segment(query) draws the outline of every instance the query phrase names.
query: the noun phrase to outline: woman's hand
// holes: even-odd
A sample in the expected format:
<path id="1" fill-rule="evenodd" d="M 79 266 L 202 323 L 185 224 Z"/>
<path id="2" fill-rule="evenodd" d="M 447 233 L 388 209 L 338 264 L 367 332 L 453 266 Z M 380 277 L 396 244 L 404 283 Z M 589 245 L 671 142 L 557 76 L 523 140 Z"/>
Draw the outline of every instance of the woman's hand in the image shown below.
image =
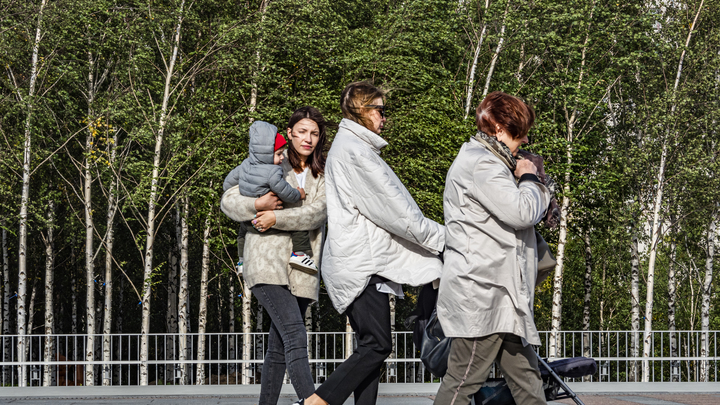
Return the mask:
<path id="1" fill-rule="evenodd" d="M 517 165 L 514 174 L 516 178 L 520 178 L 524 174 L 532 174 L 537 175 L 538 173 L 537 168 L 534 163 L 529 160 L 523 159 L 519 159 L 521 160 L 517 160 Z"/>
<path id="2" fill-rule="evenodd" d="M 262 211 L 270 211 L 280 209 L 282 209 L 282 200 L 279 199 L 274 192 L 270 192 L 256 199 L 254 205 L 257 212 L 259 213 Z"/>
<path id="3" fill-rule="evenodd" d="M 258 212 L 256 218 L 252 220 L 253 226 L 260 232 L 264 232 L 269 229 L 276 224 L 276 217 L 273 211 L 264 211 Z"/>

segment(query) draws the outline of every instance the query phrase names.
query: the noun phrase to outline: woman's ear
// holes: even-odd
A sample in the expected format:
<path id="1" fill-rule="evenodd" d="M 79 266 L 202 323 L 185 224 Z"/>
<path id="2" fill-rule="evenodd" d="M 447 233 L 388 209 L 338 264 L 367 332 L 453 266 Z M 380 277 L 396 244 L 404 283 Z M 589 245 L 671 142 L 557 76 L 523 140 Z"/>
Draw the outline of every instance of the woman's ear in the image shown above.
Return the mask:
<path id="1" fill-rule="evenodd" d="M 287 128 L 287 134 L 288 140 L 292 135 L 292 128 Z"/>

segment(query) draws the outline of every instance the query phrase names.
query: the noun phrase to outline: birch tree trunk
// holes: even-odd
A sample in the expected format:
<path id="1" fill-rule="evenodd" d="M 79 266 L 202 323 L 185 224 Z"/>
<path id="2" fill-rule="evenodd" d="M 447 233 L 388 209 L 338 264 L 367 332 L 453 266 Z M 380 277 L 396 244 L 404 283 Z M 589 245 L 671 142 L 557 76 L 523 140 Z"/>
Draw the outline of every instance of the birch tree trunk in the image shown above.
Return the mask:
<path id="1" fill-rule="evenodd" d="M 591 357 L 590 333 L 588 332 L 590 329 L 590 304 L 592 288 L 592 274 L 593 262 L 591 244 L 590 233 L 586 232 L 584 236 L 585 250 L 585 266 L 584 289 L 585 289 L 583 311 L 583 331 L 587 332 L 583 334 L 583 356 L 587 357 Z M 591 382 L 591 376 L 584 376 L 583 381 Z"/>
<path id="2" fill-rule="evenodd" d="M 717 212 L 713 212 L 710 224 L 707 231 L 707 244 L 705 270 L 705 275 L 703 284 L 701 318 L 701 357 L 706 358 L 710 356 L 710 338 L 709 334 L 710 312 L 712 292 L 713 270 L 713 264 L 715 253 L 715 239 L 717 224 Z M 700 361 L 700 373 L 699 382 L 709 382 L 710 361 L 705 360 Z"/>
<path id="3" fill-rule="evenodd" d="M 209 245 L 211 220 L 209 213 L 205 221 L 205 226 L 203 234 L 203 247 L 201 271 L 200 298 L 198 321 L 198 334 L 197 357 L 198 364 L 196 374 L 196 385 L 204 385 L 205 371 L 204 365 L 206 344 L 205 333 L 207 321 L 208 280 L 209 276 L 209 271 L 210 249 Z"/>
<path id="4" fill-rule="evenodd" d="M 391 342 L 392 348 L 393 348 L 388 358 L 396 358 L 397 355 L 395 351 L 396 345 L 395 323 L 396 311 L 396 296 L 393 294 L 388 294 L 390 314 Z M 385 367 L 389 367 L 388 374 L 388 383 L 393 382 L 397 382 L 397 363 L 390 363 Z"/>
<path id="5" fill-rule="evenodd" d="M 662 204 L 665 176 L 665 168 L 668 150 L 669 134 L 663 141 L 660 164 L 657 177 L 657 191 L 654 201 L 653 212 L 652 233 L 648 265 L 647 288 L 644 329 L 643 350 L 643 357 L 646 358 L 650 356 L 652 347 L 652 318 L 654 298 L 654 290 L 655 268 L 658 244 L 660 239 L 661 225 L 660 211 Z M 682 72 L 684 59 L 692 37 L 693 32 L 705 0 L 702 0 L 698 8 L 694 19 L 692 23 L 682 52 L 679 61 L 675 80 L 672 92 L 672 103 L 670 117 L 674 116 L 677 104 L 675 99 Z M 649 382 L 649 360 L 643 360 L 643 382 Z"/>
<path id="6" fill-rule="evenodd" d="M 184 0 L 180 4 L 178 20 L 173 41 L 173 47 L 171 56 L 165 72 L 165 81 L 162 105 L 159 120 L 157 134 L 155 140 L 155 147 L 151 183 L 150 196 L 148 206 L 146 245 L 144 259 L 144 264 L 142 306 L 142 318 L 140 352 L 140 385 L 148 385 L 148 336 L 150 329 L 151 282 L 153 266 L 153 252 L 155 237 L 155 214 L 158 189 L 162 144 L 168 117 L 168 106 L 171 94 L 171 85 L 180 44 L 180 37 L 184 4 Z"/>
<path id="7" fill-rule="evenodd" d="M 37 291 L 37 282 L 33 280 L 30 299 L 28 307 L 28 316 L 27 335 L 32 335 L 34 328 L 34 319 L 35 307 Z M 25 359 L 28 359 L 29 345 L 25 344 Z"/>
<path id="8" fill-rule="evenodd" d="M 565 256 L 565 250 L 567 242 L 569 212 L 570 202 L 570 190 L 571 170 L 573 159 L 573 148 L 575 124 L 578 116 L 577 99 L 571 110 L 564 108 L 565 119 L 567 124 L 566 147 L 566 156 L 567 164 L 564 175 L 563 196 L 560 211 L 560 223 L 557 262 L 553 282 L 552 312 L 549 354 L 550 359 L 556 358 L 561 349 L 557 334 L 561 330 L 562 302 L 562 286 Z M 591 23 L 587 24 L 586 35 L 582 48 L 578 81 L 575 89 L 579 91 L 582 85 L 585 73 L 586 55 L 588 47 Z M 593 3 L 593 7 L 589 17 L 590 23 L 593 18 L 595 3 Z"/>
<path id="9" fill-rule="evenodd" d="M 243 340 L 242 355 L 243 364 L 242 369 L 242 384 L 250 384 L 251 370 L 250 359 L 251 361 L 252 342 L 251 299 L 251 290 L 245 281 L 242 284 L 243 291 L 242 298 L 242 309 L 243 331 L 242 342 Z"/>
<path id="10" fill-rule="evenodd" d="M 474 86 L 475 77 L 479 55 L 482 47 L 487 30 L 487 21 L 484 21 L 482 29 L 476 45 L 470 70 L 468 74 L 467 94 L 466 98 L 464 120 L 468 118 L 471 106 Z M 485 0 L 485 9 L 486 15 L 489 8 L 490 0 Z"/>
<path id="11" fill-rule="evenodd" d="M 175 227 L 175 243 L 172 243 L 168 254 L 169 272 L 167 286 L 167 302 L 166 329 L 168 334 L 176 334 L 178 331 L 178 282 L 177 278 L 178 274 L 179 258 L 178 259 L 179 249 L 178 249 L 181 238 L 180 214 L 176 204 L 174 217 Z M 166 359 L 175 359 L 177 349 L 176 347 L 177 341 L 175 336 L 167 336 L 165 340 L 166 354 L 165 352 Z M 171 382 L 174 378 L 174 369 L 172 365 L 168 364 L 165 370 L 165 382 Z"/>
<path id="12" fill-rule="evenodd" d="M 510 6 L 510 1 L 508 0 L 505 12 L 504 12 L 499 41 L 492 57 L 490 65 L 482 95 L 483 99 L 488 93 L 490 84 L 497 60 L 498 60 L 504 41 L 504 37 L 506 26 L 506 18 L 508 14 Z"/>
<path id="13" fill-rule="evenodd" d="M 188 339 L 187 333 L 189 332 L 189 312 L 188 308 L 189 302 L 188 277 L 188 269 L 189 265 L 188 256 L 188 238 L 189 230 L 187 222 L 187 217 L 189 210 L 189 198 L 185 195 L 182 199 L 183 203 L 182 208 L 182 212 L 179 212 L 180 220 L 180 243 L 179 247 L 180 253 L 180 288 L 178 318 L 179 340 L 179 351 L 178 356 L 179 360 L 184 361 L 187 359 L 188 351 L 187 347 Z M 185 362 L 180 364 L 181 372 L 181 385 L 186 385 L 188 382 L 188 366 Z"/>
<path id="14" fill-rule="evenodd" d="M 229 300 L 228 317 L 229 315 L 228 331 L 230 338 L 228 344 L 228 360 L 236 360 L 236 336 L 234 336 L 235 332 L 235 291 L 234 276 L 229 275 Z M 235 363 L 228 363 L 228 371 L 229 377 L 235 375 L 231 384 L 237 384 L 236 366 Z"/>
<path id="15" fill-rule="evenodd" d="M 0 222 L 0 227 L 2 234 L 2 246 L 3 268 L 3 275 L 7 274 L 9 265 L 8 264 L 7 240 L 7 236 L 5 228 L 6 224 L 3 218 Z M 0 333 L 5 334 L 5 330 L 7 326 L 8 320 L 6 317 L 8 304 L 3 298 L 3 304 L 0 315 Z M 8 287 L 3 281 L 2 287 L 3 297 L 7 294 Z"/>
<path id="16" fill-rule="evenodd" d="M 10 284 L 9 263 L 8 242 L 6 224 L 5 220 L 2 221 L 2 244 L 3 266 L 3 335 L 8 335 L 11 333 L 10 326 L 10 294 L 11 288 Z M 10 346 L 11 344 L 10 339 L 3 339 L 3 350 L 2 361 L 11 361 L 10 354 Z M 9 367 L 3 365 L 3 381 L 8 381 L 9 375 L 8 376 Z"/>
<path id="17" fill-rule="evenodd" d="M 260 335 L 263 331 L 264 315 L 264 310 L 263 306 L 258 303 L 256 315 L 256 333 L 254 341 L 255 349 L 255 359 L 264 359 L 265 352 L 263 350 L 264 346 Z M 256 377 L 256 384 L 257 382 L 257 375 Z"/>
<path id="18" fill-rule="evenodd" d="M 55 341 L 53 337 L 55 327 L 54 324 L 54 307 L 53 296 L 55 256 L 54 247 L 55 206 L 53 199 L 48 202 L 47 221 L 48 223 L 47 236 L 43 238 L 45 246 L 46 261 L 45 266 L 45 317 L 44 326 L 45 340 L 43 357 L 45 362 L 54 361 Z M 51 386 L 56 385 L 54 369 L 57 367 L 46 364 L 44 367 L 43 386 Z"/>
<path id="19" fill-rule="evenodd" d="M 116 325 L 115 329 L 116 333 L 121 334 L 123 331 L 123 311 L 118 311 L 116 318 L 115 316 Z M 117 301 L 121 306 L 124 301 L 125 278 L 120 278 L 120 287 L 118 291 L 118 297 Z M 122 366 L 115 366 L 113 369 L 113 380 L 118 382 L 121 386 L 122 370 Z M 121 345 L 115 345 L 116 354 L 115 355 L 118 360 L 122 359 Z"/>
<path id="20" fill-rule="evenodd" d="M 85 226 L 85 255 L 86 277 L 86 323 L 87 341 L 85 357 L 85 361 L 90 362 L 94 360 L 94 353 L 95 341 L 94 337 L 95 329 L 95 296 L 94 253 L 94 226 L 92 204 L 92 183 L 91 160 L 94 153 L 96 125 L 93 109 L 95 94 L 95 60 L 91 52 L 87 52 L 89 69 L 87 87 L 88 117 L 88 124 L 85 148 L 83 187 Z M 85 386 L 94 386 L 94 366 L 88 365 L 85 369 Z"/>
<path id="21" fill-rule="evenodd" d="M 670 260 L 668 268 L 668 329 L 670 332 L 670 357 L 678 357 L 679 355 L 677 342 L 675 313 L 676 309 L 676 304 L 677 284 L 675 268 L 676 254 L 676 242 L 674 236 L 671 240 L 670 249 Z M 679 378 L 680 362 L 677 360 L 671 360 L 671 382 L 679 382 Z M 671 223 L 675 223 L 675 218 L 671 216 Z"/>
<path id="22" fill-rule="evenodd" d="M 345 343 L 345 359 L 348 359 L 353 353 L 354 348 L 353 345 L 353 330 L 348 317 L 346 317 Z"/>
<path id="23" fill-rule="evenodd" d="M 253 71 L 251 79 L 251 88 L 249 112 L 252 113 L 256 110 L 257 106 L 258 86 L 258 81 L 260 73 L 261 53 L 260 49 L 263 43 L 262 32 L 264 32 L 260 28 L 259 32 L 261 36 L 257 42 L 256 53 L 255 68 Z M 265 13 L 269 4 L 270 0 L 262 0 L 261 2 L 259 11 L 261 16 L 261 26 L 265 19 Z M 248 121 L 252 122 L 254 118 L 250 117 Z"/>
<path id="24" fill-rule="evenodd" d="M 640 264 L 639 251 L 639 242 L 633 224 L 633 234 L 631 238 L 631 332 L 631 342 L 630 353 L 631 357 L 638 357 L 639 353 L 639 328 L 640 324 L 639 279 Z M 637 373 L 637 361 L 633 360 L 630 364 L 629 379 L 632 382 L 637 382 L 639 379 Z"/>
<path id="25" fill-rule="evenodd" d="M 17 349 L 19 354 L 25 354 L 25 341 L 23 337 L 26 333 L 26 322 L 25 301 L 27 285 L 27 266 L 26 262 L 27 250 L 27 226 L 30 186 L 31 142 L 32 135 L 31 124 L 35 92 L 38 75 L 39 44 L 42 38 L 42 21 L 44 9 L 48 0 L 42 0 L 38 11 L 35 36 L 32 50 L 30 78 L 28 93 L 26 97 L 27 102 L 26 106 L 27 110 L 24 127 L 23 168 L 21 197 L 19 215 L 18 272 L 18 283 L 17 300 L 18 304 L 17 315 L 18 335 L 20 336 Z M 25 387 L 27 382 L 27 369 L 24 365 L 19 368 L 19 387 Z"/>
<path id="26" fill-rule="evenodd" d="M 119 181 L 116 172 L 114 172 L 109 189 L 107 217 L 106 219 L 105 262 L 105 291 L 103 333 L 103 360 L 104 364 L 103 381 L 103 386 L 107 386 L 112 385 L 111 375 L 108 368 L 113 367 L 108 364 L 111 360 L 112 355 L 111 350 L 112 315 L 113 289 L 112 273 L 113 257 L 114 235 L 114 217 L 117 211 L 117 190 Z M 117 157 L 118 130 L 114 130 L 112 144 L 110 147 L 110 166 L 115 171 L 115 164 Z"/>
<path id="27" fill-rule="evenodd" d="M 551 326 L 549 354 L 549 358 L 553 359 L 559 356 L 560 351 L 562 350 L 558 332 L 561 328 L 562 294 L 562 288 L 563 274 L 565 255 L 565 247 L 567 242 L 568 224 L 568 214 L 570 203 L 569 193 L 570 191 L 570 168 L 565 171 L 562 203 L 560 211 L 559 236 L 557 259 L 553 281 L 553 298 Z M 571 147 L 568 144 L 566 156 L 570 165 L 572 157 Z"/>

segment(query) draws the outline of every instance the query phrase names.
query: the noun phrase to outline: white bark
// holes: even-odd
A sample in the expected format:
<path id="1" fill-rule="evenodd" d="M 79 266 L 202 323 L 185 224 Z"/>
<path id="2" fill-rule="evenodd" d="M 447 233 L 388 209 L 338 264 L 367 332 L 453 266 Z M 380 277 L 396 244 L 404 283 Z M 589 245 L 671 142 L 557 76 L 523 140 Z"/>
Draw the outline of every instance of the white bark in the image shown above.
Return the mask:
<path id="1" fill-rule="evenodd" d="M 263 38 L 261 36 L 257 43 L 256 53 L 255 68 L 253 71 L 251 79 L 251 90 L 249 112 L 252 113 L 257 109 L 258 81 L 260 72 L 261 54 L 260 49 L 263 43 Z M 260 6 L 261 26 L 265 19 L 265 13 L 270 0 L 262 0 Z M 248 121 L 252 122 L 253 118 L 251 117 Z M 260 34 L 262 35 L 262 30 L 259 30 Z"/>
<path id="2" fill-rule="evenodd" d="M 639 354 L 639 329 L 640 325 L 639 278 L 640 265 L 639 250 L 639 245 L 634 223 L 632 232 L 631 241 L 631 332 L 631 340 L 630 355 L 636 358 Z M 638 382 L 637 367 L 637 362 L 633 360 L 630 364 L 629 377 L 629 381 L 634 382 Z"/>
<path id="3" fill-rule="evenodd" d="M 668 150 L 669 135 L 663 141 L 660 164 L 657 177 L 657 189 L 654 201 L 653 212 L 652 232 L 648 265 L 647 287 L 643 345 L 643 357 L 647 358 L 651 355 L 652 335 L 652 318 L 654 299 L 654 287 L 655 269 L 657 250 L 660 239 L 661 226 L 660 210 L 662 205 L 665 177 L 665 168 Z M 692 23 L 678 64 L 676 76 L 672 92 L 672 103 L 670 115 L 673 116 L 677 106 L 675 98 L 681 77 L 683 67 L 684 59 L 692 37 L 693 32 L 705 0 L 702 0 L 698 8 L 694 19 Z M 643 360 L 643 382 L 649 382 L 650 369 L 648 360 Z"/>
<path id="4" fill-rule="evenodd" d="M 95 60 L 90 52 L 88 53 L 89 70 L 87 87 L 88 121 L 87 135 L 85 147 L 84 172 L 83 180 L 85 185 L 83 189 L 85 224 L 85 255 L 86 277 L 86 324 L 87 340 L 85 361 L 94 361 L 95 304 L 94 245 L 94 225 L 92 207 L 92 167 L 91 157 L 94 153 L 96 124 L 92 107 L 95 94 L 94 90 L 95 86 L 94 71 Z M 94 367 L 88 365 L 85 369 L 85 386 L 94 386 Z"/>
<path id="5" fill-rule="evenodd" d="M 172 243 L 168 253 L 168 262 L 169 272 L 167 284 L 167 303 L 166 330 L 168 334 L 174 334 L 178 332 L 178 282 L 177 278 L 178 274 L 179 258 L 179 242 L 181 238 L 180 215 L 177 203 L 174 216 L 175 228 L 175 243 Z M 176 353 L 176 339 L 172 336 L 168 336 L 165 340 L 166 354 L 165 352 L 166 359 L 175 359 Z M 172 382 L 174 378 L 174 368 L 172 364 L 167 364 L 165 371 L 165 382 Z"/>
<path id="6" fill-rule="evenodd" d="M 497 45 L 494 53 L 492 57 L 490 65 L 482 95 L 483 99 L 488 93 L 490 84 L 497 60 L 498 60 L 504 41 L 504 37 L 506 26 L 506 19 L 509 11 L 510 5 L 510 1 L 508 0 L 505 11 L 503 16 L 503 20 L 500 34 L 500 38 Z"/>
<path id="7" fill-rule="evenodd" d="M 35 306 L 37 291 L 37 282 L 33 280 L 30 299 L 28 307 L 28 314 L 27 335 L 32 335 L 34 328 L 34 320 Z M 29 346 L 26 342 L 25 349 L 25 354 L 24 358 L 28 360 Z M 29 341 L 29 340 L 26 336 L 26 340 Z"/>
<path id="8" fill-rule="evenodd" d="M 45 340 L 43 357 L 46 362 L 54 360 L 55 347 L 55 340 L 51 336 L 54 332 L 55 327 L 54 322 L 54 307 L 53 296 L 55 256 L 54 245 L 55 205 L 52 199 L 48 203 L 47 219 L 48 225 L 47 236 L 43 238 L 45 246 L 46 261 L 45 264 L 45 311 L 44 332 L 46 336 Z M 55 385 L 55 366 L 45 365 L 44 367 L 43 386 L 50 386 Z"/>
<path id="9" fill-rule="evenodd" d="M 705 271 L 702 294 L 701 325 L 701 357 L 705 358 L 710 356 L 710 338 L 709 334 L 710 312 L 712 294 L 713 268 L 713 264 L 715 252 L 715 237 L 717 226 L 717 213 L 713 213 L 710 224 L 707 231 L 707 238 Z M 705 360 L 700 361 L 700 373 L 699 382 L 709 382 L 710 361 Z"/>
<path id="10" fill-rule="evenodd" d="M 246 282 L 242 282 L 243 291 L 242 296 L 242 312 L 243 332 L 242 343 L 243 341 L 242 354 L 243 365 L 242 368 L 242 384 L 250 384 L 251 370 L 251 364 L 250 364 L 252 348 L 253 347 L 252 340 L 251 300 L 252 294 L 250 289 Z"/>
<path id="11" fill-rule="evenodd" d="M 348 317 L 346 315 L 346 319 L 345 342 L 345 359 L 349 358 L 353 353 L 354 349 L 353 344 L 353 330 Z"/>
<path id="12" fill-rule="evenodd" d="M 561 349 L 557 334 L 561 330 L 562 302 L 562 286 L 569 217 L 571 168 L 573 160 L 573 144 L 575 137 L 574 133 L 578 112 L 576 99 L 571 111 L 564 107 L 564 111 L 567 129 L 566 139 L 567 143 L 566 150 L 566 156 L 567 164 L 564 175 L 563 196 L 560 211 L 560 224 L 557 260 L 553 282 L 553 289 L 551 329 L 549 346 L 549 359 L 556 358 Z M 580 89 L 584 78 L 587 50 L 591 23 L 587 23 L 586 36 L 582 47 L 579 74 L 576 89 Z M 592 21 L 595 3 L 594 2 L 588 21 Z"/>
<path id="13" fill-rule="evenodd" d="M 584 296 L 583 315 L 583 331 L 590 331 L 590 307 L 592 288 L 592 276 L 593 262 L 591 244 L 590 233 L 586 232 L 584 236 L 585 248 L 585 267 L 584 288 L 585 292 Z M 590 333 L 583 333 L 583 356 L 587 357 L 591 357 Z M 582 381 L 591 381 L 591 376 L 585 376 Z"/>
<path id="14" fill-rule="evenodd" d="M 205 370 L 204 365 L 206 344 L 205 333 L 207 321 L 208 280 L 209 276 L 210 246 L 209 248 L 211 223 L 209 213 L 205 221 L 205 226 L 203 234 L 203 248 L 201 270 L 200 299 L 198 319 L 198 334 L 197 357 L 198 362 L 196 376 L 196 385 L 203 385 L 205 378 Z"/>
<path id="15" fill-rule="evenodd" d="M 10 294 L 11 288 L 10 284 L 9 263 L 8 242 L 6 226 L 7 225 L 4 219 L 2 221 L 2 244 L 3 266 L 3 327 L 2 331 L 3 335 L 8 335 L 11 333 L 10 328 Z M 2 361 L 10 361 L 10 339 L 3 339 L 3 350 Z M 9 376 L 8 373 L 8 367 L 3 366 L 2 369 L 3 381 L 7 381 Z"/>
<path id="16" fill-rule="evenodd" d="M 229 320 L 229 328 L 228 330 L 230 337 L 228 344 L 228 360 L 236 360 L 236 337 L 234 336 L 235 330 L 235 287 L 233 275 L 229 275 L 229 284 L 228 288 L 229 298 L 229 306 L 228 310 Z M 236 367 L 235 363 L 228 363 L 228 374 L 231 376 L 236 373 Z M 237 384 L 237 378 L 235 375 L 231 384 Z"/>
<path id="17" fill-rule="evenodd" d="M 0 225 L 2 228 L 2 245 L 3 267 L 3 302 L 2 325 L 2 332 L 5 336 L 10 334 L 10 294 L 11 288 L 10 284 L 9 261 L 8 242 L 6 224 L 5 220 L 3 219 Z M 9 341 L 7 341 L 3 349 L 5 353 L 9 353 Z"/>
<path id="18" fill-rule="evenodd" d="M 180 288 L 178 318 L 179 340 L 179 351 L 178 356 L 179 360 L 183 361 L 187 359 L 188 351 L 187 345 L 188 341 L 187 333 L 189 332 L 189 311 L 188 268 L 189 264 L 188 257 L 188 238 L 189 230 L 187 222 L 187 216 L 189 212 L 189 198 L 186 196 L 182 198 L 183 204 L 183 212 L 179 213 L 180 217 L 180 243 L 179 247 L 180 253 Z M 180 366 L 182 373 L 180 384 L 184 385 L 188 383 L 188 368 L 187 364 L 181 364 Z"/>
<path id="19" fill-rule="evenodd" d="M 565 257 L 565 247 L 567 242 L 568 224 L 568 214 L 570 203 L 568 195 L 570 191 L 570 170 L 568 167 L 565 174 L 565 183 L 563 187 L 563 195 L 560 213 L 559 236 L 557 259 L 553 281 L 553 291 L 551 328 L 549 350 L 549 358 L 553 359 L 559 356 L 562 349 L 558 333 L 561 329 L 562 301 L 562 291 L 563 273 Z M 568 165 L 570 165 L 572 156 L 570 146 L 568 145 L 567 153 Z"/>
<path id="20" fill-rule="evenodd" d="M 3 266 L 3 275 L 8 271 L 6 263 L 7 263 L 7 252 L 5 224 L 5 220 L 3 218 L 0 222 L 0 229 L 2 229 L 2 244 Z M 5 313 L 7 312 L 7 304 L 3 300 L 3 305 L 1 309 L 2 313 L 0 313 L 0 333 L 5 334 L 4 332 L 5 330 L 7 321 L 5 317 Z M 2 290 L 4 294 L 7 289 L 7 286 L 3 283 Z"/>
<path id="21" fill-rule="evenodd" d="M 31 123 L 35 92 L 38 75 L 38 68 L 39 46 L 42 36 L 42 21 L 44 9 L 48 0 L 42 0 L 38 11 L 35 37 L 32 50 L 30 78 L 27 99 L 27 112 L 24 125 L 23 176 L 19 217 L 20 221 L 18 251 L 18 283 L 17 300 L 18 304 L 17 315 L 18 335 L 22 336 L 26 334 L 26 322 L 25 301 L 27 285 L 27 267 L 26 263 L 27 247 L 27 222 L 30 187 L 31 141 L 32 136 Z M 27 385 L 27 367 L 23 366 L 19 368 L 18 384 L 21 388 Z M 25 353 L 25 339 L 21 337 L 18 341 L 18 353 Z"/>
<path id="22" fill-rule="evenodd" d="M 178 20 L 174 36 L 172 53 L 165 74 L 165 81 L 162 105 L 158 125 L 158 130 L 155 139 L 155 145 L 151 183 L 150 196 L 148 206 L 146 245 L 144 259 L 143 291 L 142 300 L 142 318 L 140 350 L 140 385 L 148 385 L 148 336 L 150 329 L 151 282 L 153 266 L 153 252 L 155 237 L 155 215 L 159 181 L 160 163 L 163 139 L 168 117 L 168 107 L 171 94 L 171 85 L 180 44 L 180 36 L 183 17 L 184 0 L 180 4 Z"/>
<path id="23" fill-rule="evenodd" d="M 264 351 L 264 345 L 261 338 L 258 338 L 263 331 L 264 318 L 264 310 L 263 306 L 258 303 L 256 315 L 256 331 L 257 335 L 254 341 L 255 347 L 255 359 L 264 359 L 265 352 Z"/>
<path id="24" fill-rule="evenodd" d="M 116 320 L 115 318 L 116 325 L 115 329 L 117 334 L 121 334 L 123 331 L 123 311 L 117 311 Z M 125 278 L 120 278 L 120 287 L 118 291 L 118 297 L 117 302 L 121 304 L 125 301 L 124 300 Z M 121 372 L 122 370 L 120 366 L 115 366 L 113 369 L 113 377 L 114 381 L 121 382 Z M 115 355 L 117 359 L 120 359 L 122 354 L 121 351 L 121 345 L 115 345 L 116 354 Z"/>
<path id="25" fill-rule="evenodd" d="M 469 114 L 471 106 L 474 87 L 475 76 L 477 67 L 478 60 L 481 49 L 487 30 L 488 23 L 484 20 L 482 29 L 475 48 L 473 59 L 470 71 L 468 75 L 467 93 L 466 98 L 464 119 L 468 119 Z M 485 9 L 486 13 L 489 8 L 490 0 L 485 0 Z"/>
<path id="26" fill-rule="evenodd" d="M 677 342 L 675 313 L 676 309 L 676 303 L 677 283 L 675 267 L 676 255 L 676 243 L 674 238 L 672 238 L 670 248 L 670 261 L 668 271 L 668 329 L 670 332 L 670 357 L 676 357 L 679 355 Z M 671 363 L 671 370 L 672 370 L 676 367 L 679 371 L 680 362 L 674 359 Z M 678 376 L 673 375 L 671 371 L 671 382 L 679 382 Z M 670 221 L 674 223 L 674 218 Z"/>
<path id="27" fill-rule="evenodd" d="M 390 317 L 391 337 L 392 335 L 391 342 L 392 350 L 388 358 L 396 358 L 395 348 L 397 347 L 396 342 L 395 328 L 396 308 L 396 296 L 393 294 L 388 294 L 389 301 Z M 388 382 L 397 382 L 397 363 L 390 363 L 385 366 L 392 368 L 388 372 Z M 394 375 L 390 375 L 393 373 L 394 371 Z"/>
<path id="28" fill-rule="evenodd" d="M 111 348 L 112 316 L 113 288 L 112 275 L 113 257 L 114 235 L 114 217 L 117 211 L 117 189 L 119 181 L 114 171 L 109 189 L 106 225 L 107 230 L 105 244 L 105 291 L 103 333 L 103 360 L 105 368 L 110 367 L 108 364 L 112 357 Z M 114 130 L 114 134 L 110 148 L 110 158 L 109 163 L 111 168 L 114 168 L 117 156 L 118 130 Z M 103 371 L 103 386 L 107 386 L 112 385 L 110 374 Z"/>

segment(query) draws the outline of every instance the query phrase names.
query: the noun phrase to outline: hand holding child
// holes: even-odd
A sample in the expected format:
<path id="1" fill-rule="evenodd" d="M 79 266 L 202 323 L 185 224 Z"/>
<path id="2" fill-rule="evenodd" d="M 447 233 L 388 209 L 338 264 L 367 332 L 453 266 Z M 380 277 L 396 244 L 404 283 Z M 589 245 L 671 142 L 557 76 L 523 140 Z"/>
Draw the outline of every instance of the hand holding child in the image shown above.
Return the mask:
<path id="1" fill-rule="evenodd" d="M 259 231 L 259 232 L 263 232 L 269 229 L 276 224 L 276 217 L 274 211 L 262 211 L 257 213 L 256 218 L 252 220 L 253 227 Z"/>
<path id="2" fill-rule="evenodd" d="M 306 198 L 306 194 L 304 190 L 304 188 L 298 187 L 297 188 L 297 189 L 300 193 L 301 194 L 301 198 L 299 199 L 304 200 Z"/>

